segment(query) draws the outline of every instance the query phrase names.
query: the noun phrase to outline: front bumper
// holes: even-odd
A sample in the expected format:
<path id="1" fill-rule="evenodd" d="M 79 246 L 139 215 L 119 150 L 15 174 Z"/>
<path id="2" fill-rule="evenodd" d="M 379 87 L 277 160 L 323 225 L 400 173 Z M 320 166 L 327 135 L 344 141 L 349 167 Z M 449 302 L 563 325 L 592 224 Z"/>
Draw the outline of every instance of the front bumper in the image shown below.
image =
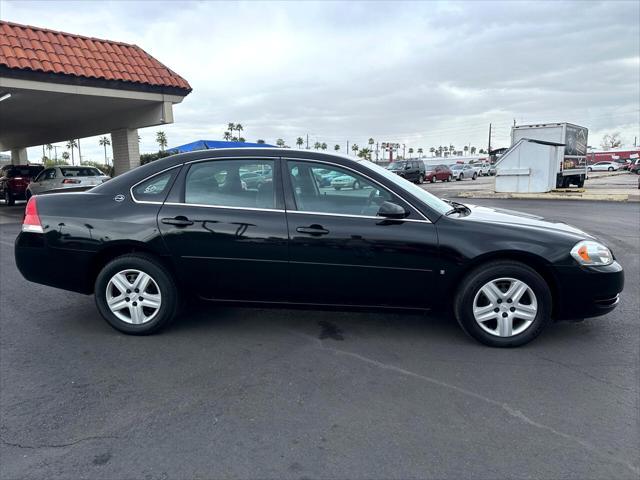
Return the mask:
<path id="1" fill-rule="evenodd" d="M 557 281 L 559 295 L 555 307 L 555 317 L 560 320 L 573 320 L 603 315 L 615 309 L 619 302 L 621 293 L 624 287 L 624 272 L 621 265 L 615 260 L 611 265 L 599 267 L 566 266 L 557 268 L 556 272 L 558 276 Z"/>

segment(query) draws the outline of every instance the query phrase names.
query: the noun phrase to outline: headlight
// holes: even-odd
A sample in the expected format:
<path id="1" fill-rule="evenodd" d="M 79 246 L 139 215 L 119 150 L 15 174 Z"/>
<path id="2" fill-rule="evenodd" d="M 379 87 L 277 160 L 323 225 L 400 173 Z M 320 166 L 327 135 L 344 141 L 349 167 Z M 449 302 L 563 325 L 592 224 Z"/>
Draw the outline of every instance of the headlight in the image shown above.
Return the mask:
<path id="1" fill-rule="evenodd" d="M 606 246 L 594 241 L 581 241 L 574 246 L 570 253 L 575 260 L 581 265 L 598 266 L 603 266 L 611 264 L 613 261 L 613 256 L 610 250 Z"/>

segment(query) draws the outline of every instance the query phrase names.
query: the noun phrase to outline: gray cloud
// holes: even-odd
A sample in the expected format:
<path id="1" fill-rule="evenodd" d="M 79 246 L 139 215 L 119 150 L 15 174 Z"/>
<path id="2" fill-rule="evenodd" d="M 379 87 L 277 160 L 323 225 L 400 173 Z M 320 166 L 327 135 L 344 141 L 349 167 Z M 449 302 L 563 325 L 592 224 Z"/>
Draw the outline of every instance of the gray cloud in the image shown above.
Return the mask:
<path id="1" fill-rule="evenodd" d="M 620 130 L 628 144 L 637 135 L 640 103 L 639 2 L 423 2 L 231 3 L 209 2 L 16 2 L 0 0 L 0 15 L 3 19 L 137 44 L 189 80 L 195 91 L 175 108 L 176 123 L 164 128 L 173 146 L 200 138 L 220 138 L 228 121 L 244 123 L 248 140 L 285 138 L 289 144 L 307 133 L 314 140 L 345 144 L 346 140 L 362 144 L 371 136 L 380 141 L 400 141 L 416 148 L 448 144 L 485 146 L 489 121 L 495 125 L 495 144 L 506 144 L 514 117 L 519 123 L 569 121 L 590 127 L 590 143 L 597 146 L 604 132 Z M 102 153 L 95 139 L 87 139 L 82 153 L 100 159 Z M 142 150 L 153 151 L 155 128 L 142 131 Z"/>

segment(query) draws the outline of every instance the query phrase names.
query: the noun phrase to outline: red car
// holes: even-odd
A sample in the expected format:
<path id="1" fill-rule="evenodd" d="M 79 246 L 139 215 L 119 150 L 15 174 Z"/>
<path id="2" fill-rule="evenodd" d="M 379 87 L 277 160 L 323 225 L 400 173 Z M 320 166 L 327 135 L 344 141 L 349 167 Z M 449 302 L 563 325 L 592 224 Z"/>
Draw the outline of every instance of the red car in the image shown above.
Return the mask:
<path id="1" fill-rule="evenodd" d="M 453 174 L 449 167 L 445 165 L 425 165 L 425 170 L 424 181 L 433 183 L 437 180 L 444 181 L 451 181 L 453 178 Z"/>
<path id="2" fill-rule="evenodd" d="M 14 205 L 15 200 L 26 200 L 25 194 L 26 189 L 32 179 L 36 177 L 45 167 L 37 165 L 5 165 L 0 170 L 0 198 L 5 199 L 5 204 L 9 206 Z"/>

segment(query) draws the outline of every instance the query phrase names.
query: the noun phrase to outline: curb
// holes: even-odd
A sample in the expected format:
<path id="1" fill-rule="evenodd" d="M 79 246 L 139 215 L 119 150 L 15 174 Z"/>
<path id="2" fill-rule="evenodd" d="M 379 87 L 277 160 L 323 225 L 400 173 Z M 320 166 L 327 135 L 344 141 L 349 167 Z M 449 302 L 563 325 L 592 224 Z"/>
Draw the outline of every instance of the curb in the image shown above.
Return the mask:
<path id="1" fill-rule="evenodd" d="M 456 193 L 458 198 L 500 199 L 520 199 L 543 200 L 571 200 L 594 201 L 625 202 L 640 202 L 640 194 L 605 194 L 583 193 L 513 193 L 483 192 L 472 192 L 464 191 Z"/>

